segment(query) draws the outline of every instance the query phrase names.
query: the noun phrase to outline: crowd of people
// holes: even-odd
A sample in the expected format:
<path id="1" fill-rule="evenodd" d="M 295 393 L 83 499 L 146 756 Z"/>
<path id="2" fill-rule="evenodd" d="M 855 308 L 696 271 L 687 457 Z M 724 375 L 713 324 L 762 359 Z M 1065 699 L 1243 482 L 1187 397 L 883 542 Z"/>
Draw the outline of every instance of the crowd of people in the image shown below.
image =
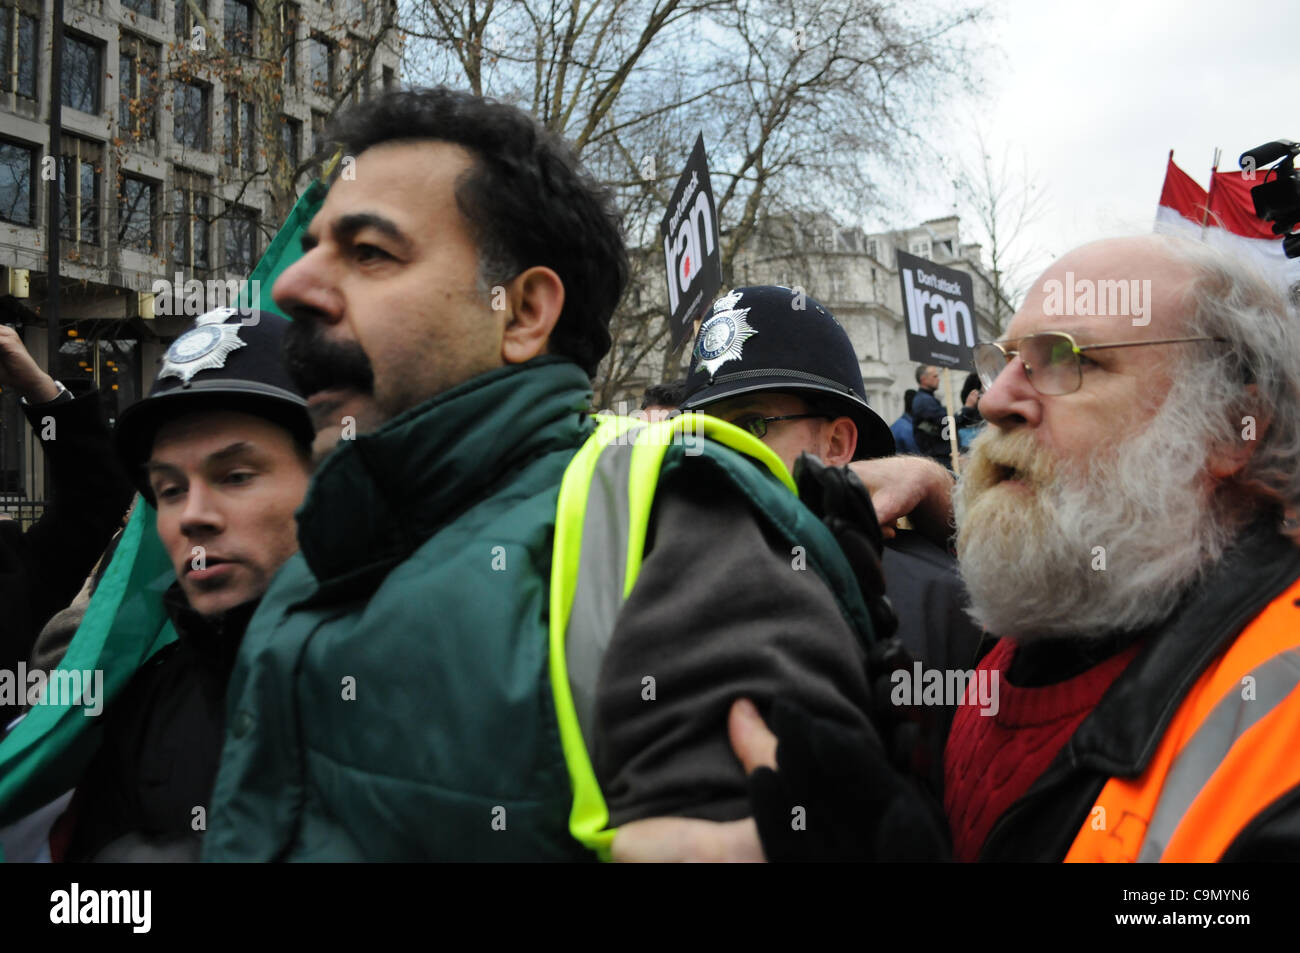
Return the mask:
<path id="1" fill-rule="evenodd" d="M 149 394 L 106 431 L 93 392 L 74 392 L 38 368 L 12 330 L 0 328 L 0 383 L 20 391 L 55 487 L 44 517 L 29 529 L 0 522 L 1 670 L 55 670 L 76 647 L 106 586 L 132 490 L 171 569 L 163 583 L 132 594 L 137 615 L 148 654 L 104 651 L 109 692 L 79 745 L 50 758 L 70 789 L 36 809 L 0 802 L 0 840 L 8 860 L 1253 860 L 1300 859 L 1300 331 L 1291 301 L 1244 262 L 1193 242 L 1155 234 L 1089 243 L 1050 265 L 998 341 L 981 344 L 955 416 L 936 398 L 940 369 L 920 366 L 905 414 L 891 427 L 868 403 L 853 343 L 827 307 L 800 291 L 768 284 L 727 289 L 703 315 L 685 381 L 651 388 L 636 419 L 593 414 L 591 378 L 610 346 L 609 320 L 628 283 L 628 256 L 611 201 L 562 142 L 516 108 L 450 89 L 391 91 L 340 117 L 332 132 L 355 164 L 334 182 L 272 294 L 279 313 L 206 313 L 168 349 Z M 1151 281 L 1150 322 L 1054 312 L 1042 285 L 1068 273 L 1077 281 Z M 0 694 L 8 747 L 29 727 L 31 698 Z M 950 426 L 962 457 L 954 478 Z"/>

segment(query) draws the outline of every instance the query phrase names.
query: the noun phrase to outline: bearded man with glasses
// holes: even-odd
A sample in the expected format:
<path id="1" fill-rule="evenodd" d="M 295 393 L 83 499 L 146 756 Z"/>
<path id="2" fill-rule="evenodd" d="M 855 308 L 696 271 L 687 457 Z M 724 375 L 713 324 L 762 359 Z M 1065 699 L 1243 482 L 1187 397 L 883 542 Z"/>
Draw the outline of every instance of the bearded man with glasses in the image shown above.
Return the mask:
<path id="1" fill-rule="evenodd" d="M 1300 850 L 1295 811 L 1267 819 L 1270 808 L 1300 803 L 1300 775 L 1272 747 L 1300 743 L 1300 652 L 1300 551 L 1282 532 L 1285 515 L 1300 502 L 1297 468 L 1300 356 L 1295 316 L 1276 292 L 1245 267 L 1204 247 L 1162 236 L 1093 243 L 1049 268 L 1008 328 L 1006 340 L 979 346 L 975 359 L 985 391 L 979 408 L 991 427 L 974 445 L 955 497 L 959 562 L 978 622 L 1004 637 L 980 664 L 1001 677 L 1003 718 L 983 719 L 966 707 L 957 714 L 947 747 L 945 802 L 958 859 L 1215 860 L 1275 851 L 1278 837 Z M 1117 315 L 1055 314 L 1045 289 L 1069 272 L 1097 281 L 1151 279 L 1151 324 Z M 986 780 L 1017 760 L 1012 782 L 992 790 Z M 1025 704 L 1034 707 L 1038 728 L 1021 728 Z"/>
<path id="2" fill-rule="evenodd" d="M 1300 859 L 1300 567 L 1295 517 L 1300 508 L 1300 327 L 1294 307 L 1250 266 L 1209 247 L 1164 235 L 1094 242 L 1069 254 L 1043 274 L 999 342 L 982 345 L 977 361 L 985 391 L 978 408 L 990 425 L 974 443 L 954 496 L 959 564 L 976 620 L 1000 638 L 979 666 L 999 688 L 998 711 L 987 718 L 971 703 L 959 708 L 946 745 L 944 802 L 956 860 L 1216 861 Z M 1150 280 L 1149 323 L 1113 314 L 1059 313 L 1046 287 L 1072 275 L 1074 283 Z M 842 856 L 870 856 L 881 823 L 859 807 L 871 793 L 857 790 L 840 799 Z M 778 767 L 771 736 L 747 709 L 732 730 L 738 753 L 749 770 Z M 691 847 L 745 856 L 746 830 L 722 825 L 691 830 Z M 782 846 L 763 816 L 776 805 L 754 805 L 766 855 L 780 855 Z M 806 766 L 802 778 L 777 770 L 790 797 L 811 797 Z M 615 855 L 639 854 L 639 830 L 627 829 Z M 779 740 L 798 755 L 803 738 Z"/>

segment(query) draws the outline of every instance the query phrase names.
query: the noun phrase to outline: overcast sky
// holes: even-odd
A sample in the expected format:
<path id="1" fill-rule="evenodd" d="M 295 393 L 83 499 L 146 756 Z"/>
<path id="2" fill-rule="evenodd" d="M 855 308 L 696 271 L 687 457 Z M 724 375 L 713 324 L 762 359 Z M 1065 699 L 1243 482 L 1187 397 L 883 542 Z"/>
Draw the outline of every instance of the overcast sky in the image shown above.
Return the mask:
<path id="1" fill-rule="evenodd" d="M 1036 251 L 1044 264 L 1070 248 L 1098 237 L 1151 230 L 1169 149 L 1175 149 L 1175 162 L 1205 187 L 1215 147 L 1223 149 L 1219 170 L 1236 170 L 1239 153 L 1277 137 L 1300 140 L 1300 5 L 1153 0 L 1083 0 L 1071 4 L 1046 0 L 992 0 L 997 19 L 988 30 L 1002 50 L 986 62 L 985 136 L 995 159 L 1009 146 L 1016 157 L 1024 149 L 1030 171 L 1046 190 L 1045 210 L 1027 235 L 1026 250 Z M 951 213 L 951 188 L 944 196 L 916 204 L 917 221 Z"/>

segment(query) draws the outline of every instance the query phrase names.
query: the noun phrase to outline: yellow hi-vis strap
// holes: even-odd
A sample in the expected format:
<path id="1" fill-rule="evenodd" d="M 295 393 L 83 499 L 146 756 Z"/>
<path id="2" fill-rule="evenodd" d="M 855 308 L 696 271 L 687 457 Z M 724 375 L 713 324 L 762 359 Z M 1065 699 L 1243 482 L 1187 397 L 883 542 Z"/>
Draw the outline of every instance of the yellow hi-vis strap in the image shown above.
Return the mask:
<path id="1" fill-rule="evenodd" d="M 670 445 L 683 445 L 687 454 L 703 452 L 703 439 L 711 439 L 759 461 L 792 492 L 798 493 L 788 471 L 773 451 L 746 431 L 713 417 L 690 413 L 652 424 L 625 417 L 602 417 L 597 429 L 571 461 L 562 479 L 557 506 L 550 589 L 549 670 L 561 741 L 573 789 L 570 830 L 575 838 L 607 861 L 615 830 L 608 827 L 609 815 L 590 757 L 598 673 L 619 611 L 639 576 L 651 512 L 662 463 Z"/>

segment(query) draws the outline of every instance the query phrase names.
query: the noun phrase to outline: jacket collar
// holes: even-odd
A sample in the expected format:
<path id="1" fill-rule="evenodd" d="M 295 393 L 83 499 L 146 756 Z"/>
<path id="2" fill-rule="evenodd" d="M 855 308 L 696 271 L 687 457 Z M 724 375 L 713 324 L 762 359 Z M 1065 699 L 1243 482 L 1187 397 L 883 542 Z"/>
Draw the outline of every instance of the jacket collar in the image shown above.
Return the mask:
<path id="1" fill-rule="evenodd" d="M 234 607 L 215 618 L 203 616 L 190 605 L 178 582 L 173 582 L 163 595 L 164 607 L 175 629 L 180 643 L 190 650 L 202 669 L 210 673 L 224 684 L 230 676 L 241 640 L 261 599 L 256 599 Z"/>
<path id="2" fill-rule="evenodd" d="M 1134 776 L 1143 772 L 1181 701 L 1212 660 L 1282 591 L 1300 575 L 1300 548 L 1279 533 L 1277 518 L 1257 521 L 1239 536 L 1236 544 L 1192 591 L 1172 617 L 1158 629 L 1074 735 L 1055 763 L 1080 762 L 1112 776 Z"/>
<path id="3" fill-rule="evenodd" d="M 591 389 L 589 377 L 573 363 L 558 357 L 544 357 L 481 374 L 393 418 L 374 431 L 341 444 L 320 466 L 297 513 L 301 553 L 321 585 L 356 583 L 396 565 L 447 524 L 534 459 L 551 451 L 574 451 L 594 428 L 590 421 Z"/>

